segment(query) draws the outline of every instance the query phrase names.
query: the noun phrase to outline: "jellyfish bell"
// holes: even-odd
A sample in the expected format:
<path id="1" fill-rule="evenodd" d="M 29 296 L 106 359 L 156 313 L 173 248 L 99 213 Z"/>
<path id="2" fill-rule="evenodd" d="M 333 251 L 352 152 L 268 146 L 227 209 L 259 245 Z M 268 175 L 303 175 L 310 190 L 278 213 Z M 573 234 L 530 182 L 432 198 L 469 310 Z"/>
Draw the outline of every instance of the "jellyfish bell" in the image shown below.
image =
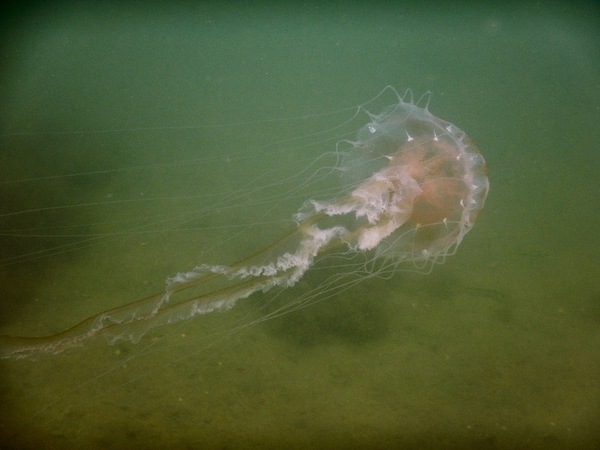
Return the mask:
<path id="1" fill-rule="evenodd" d="M 231 308 L 239 301 L 258 293 L 293 287 L 319 261 L 344 261 L 338 264 L 339 273 L 329 276 L 322 284 L 265 317 L 270 318 L 307 305 L 318 295 L 332 295 L 372 276 L 388 277 L 404 267 L 415 270 L 427 271 L 453 253 L 472 226 L 485 201 L 489 186 L 484 159 L 478 150 L 462 130 L 432 115 L 428 109 L 429 95 L 415 102 L 409 90 L 403 97 L 397 95 L 397 102 L 377 114 L 369 113 L 367 103 L 358 107 L 357 113 L 365 112 L 371 121 L 359 129 L 355 140 L 340 140 L 333 155 L 338 162 L 328 176 L 340 175 L 342 186 L 332 197 L 307 199 L 295 215 L 296 227 L 261 250 L 233 264 L 203 263 L 168 278 L 164 291 L 140 300 L 96 314 L 58 334 L 41 337 L 0 336 L 0 358 L 34 358 L 40 354 L 53 354 L 85 344 L 93 338 L 102 336 L 111 344 L 121 341 L 138 342 L 149 330 L 182 322 L 197 316 Z"/>
<path id="2" fill-rule="evenodd" d="M 369 114 L 372 121 L 359 130 L 357 141 L 346 141 L 351 149 L 343 151 L 343 165 L 349 168 L 344 173 L 357 174 L 367 168 L 375 173 L 357 190 L 362 196 L 366 186 L 381 186 L 382 180 L 395 180 L 396 188 L 382 190 L 394 195 L 394 205 L 388 209 L 397 212 L 395 219 L 401 222 L 394 230 L 394 236 L 386 239 L 378 253 L 399 262 L 408 262 L 418 267 L 431 269 L 432 263 L 443 262 L 446 256 L 454 252 L 467 232 L 472 228 L 479 212 L 483 207 L 489 188 L 485 162 L 476 146 L 461 129 L 429 113 L 428 107 L 430 96 L 429 92 L 414 103 L 411 92 L 407 91 L 403 98 L 380 114 Z M 383 208 L 372 198 L 365 202 L 370 208 Z M 379 245 L 379 241 L 374 238 L 374 245 Z"/>

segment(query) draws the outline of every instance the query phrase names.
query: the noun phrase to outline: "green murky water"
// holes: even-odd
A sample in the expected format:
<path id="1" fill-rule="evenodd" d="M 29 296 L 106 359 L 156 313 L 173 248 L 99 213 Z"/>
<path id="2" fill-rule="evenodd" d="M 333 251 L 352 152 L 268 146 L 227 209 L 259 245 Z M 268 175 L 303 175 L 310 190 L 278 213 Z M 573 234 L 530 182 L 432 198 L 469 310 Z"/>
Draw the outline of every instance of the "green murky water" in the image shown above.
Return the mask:
<path id="1" fill-rule="evenodd" d="M 485 8 L 423 9 L 400 6 L 222 6 L 210 8 L 181 3 L 174 6 L 62 7 L 11 12 L 3 28 L 3 63 L 0 86 L 1 334 L 42 335 L 56 333 L 93 314 L 161 291 L 167 277 L 205 262 L 226 264 L 257 251 L 294 226 L 291 218 L 306 199 L 335 194 L 340 188 L 339 176 L 319 177 L 336 163 L 328 153 L 367 121 L 365 116 L 354 117 L 355 107 L 376 96 L 386 85 L 433 93 L 429 110 L 465 130 L 478 145 L 489 166 L 491 190 L 483 212 L 456 254 L 427 275 L 402 271 L 390 279 L 372 279 L 332 297 L 319 288 L 331 273 L 325 266 L 311 272 L 294 287 L 279 293 L 256 294 L 232 309 L 154 330 L 137 343 L 111 346 L 101 341 L 36 361 L 2 360 L 1 441 L 20 448 L 279 448 L 364 447 L 456 448 L 590 448 L 597 444 L 600 415 L 600 302 L 597 182 L 599 102 L 598 9 L 541 3 L 508 12 Z M 265 321 L 268 314 L 301 299 L 308 300 L 303 308 Z"/>

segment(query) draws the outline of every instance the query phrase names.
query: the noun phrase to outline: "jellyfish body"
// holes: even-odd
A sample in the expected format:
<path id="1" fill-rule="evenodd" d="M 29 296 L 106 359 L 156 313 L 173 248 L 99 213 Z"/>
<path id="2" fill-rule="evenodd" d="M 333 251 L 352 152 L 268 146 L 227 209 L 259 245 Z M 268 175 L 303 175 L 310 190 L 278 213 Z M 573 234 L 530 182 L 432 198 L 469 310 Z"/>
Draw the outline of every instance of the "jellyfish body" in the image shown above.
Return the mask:
<path id="1" fill-rule="evenodd" d="M 111 344 L 121 339 L 136 342 L 151 328 L 184 320 L 216 310 L 230 308 L 238 301 L 260 291 L 267 291 L 276 286 L 286 288 L 295 285 L 318 259 L 326 255 L 363 255 L 361 270 L 367 274 L 390 274 L 403 264 L 424 272 L 454 253 L 465 235 L 472 227 L 484 203 L 489 187 L 485 162 L 479 151 L 463 131 L 451 124 L 432 115 L 428 109 L 428 95 L 415 103 L 409 91 L 403 98 L 377 115 L 366 112 L 371 120 L 358 132 L 356 141 L 341 141 L 338 146 L 340 165 L 338 169 L 350 190 L 344 197 L 325 200 L 308 200 L 296 215 L 297 227 L 290 233 L 257 254 L 229 266 L 204 264 L 169 278 L 164 292 L 133 303 L 98 314 L 57 335 L 42 337 L 0 336 L 0 356 L 4 358 L 28 358 L 43 353 L 57 353 L 82 344 L 91 337 L 104 336 Z"/>

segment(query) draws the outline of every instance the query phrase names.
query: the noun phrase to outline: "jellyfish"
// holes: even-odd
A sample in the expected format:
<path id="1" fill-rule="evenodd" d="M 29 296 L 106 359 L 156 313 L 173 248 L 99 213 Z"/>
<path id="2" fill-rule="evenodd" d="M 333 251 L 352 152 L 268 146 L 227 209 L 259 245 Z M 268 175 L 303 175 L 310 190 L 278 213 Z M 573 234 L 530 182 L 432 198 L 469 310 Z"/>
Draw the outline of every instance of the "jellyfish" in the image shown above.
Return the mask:
<path id="1" fill-rule="evenodd" d="M 319 288 L 323 296 L 338 293 L 369 277 L 388 278 L 402 268 L 427 272 L 453 254 L 474 224 L 490 189 L 484 157 L 463 130 L 429 112 L 430 93 L 415 101 L 409 90 L 403 96 L 397 95 L 397 101 L 378 114 L 372 113 L 362 104 L 356 112 L 365 114 L 368 122 L 360 128 L 355 138 L 339 140 L 334 153 L 336 161 L 330 176 L 339 176 L 346 190 L 328 198 L 307 199 L 293 217 L 295 225 L 291 231 L 261 250 L 232 264 L 203 263 L 167 278 L 164 290 L 141 300 L 98 313 L 57 334 L 42 337 L 0 336 L 0 357 L 5 358 L 33 358 L 42 354 L 55 354 L 82 345 L 93 338 L 104 337 L 110 345 L 122 340 L 136 343 L 151 329 L 188 320 L 196 316 L 232 308 L 236 303 L 257 293 L 289 288 L 297 284 L 312 267 L 329 262 L 340 271 L 329 277 Z M 301 306 L 300 300 L 287 310 Z"/>

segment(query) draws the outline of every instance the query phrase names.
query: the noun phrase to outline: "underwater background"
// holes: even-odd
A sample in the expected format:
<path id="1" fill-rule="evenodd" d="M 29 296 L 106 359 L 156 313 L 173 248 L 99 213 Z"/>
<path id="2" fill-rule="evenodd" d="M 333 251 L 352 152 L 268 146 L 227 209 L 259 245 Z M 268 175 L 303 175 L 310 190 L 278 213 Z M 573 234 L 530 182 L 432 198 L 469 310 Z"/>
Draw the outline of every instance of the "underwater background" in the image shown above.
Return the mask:
<path id="1" fill-rule="evenodd" d="M 111 346 L 102 341 L 37 360 L 0 360 L 0 440 L 6 448 L 485 448 L 587 449 L 600 447 L 600 260 L 598 174 L 600 167 L 600 9 L 596 2 L 516 2 L 502 7 L 471 3 L 333 2 L 194 3 L 87 3 L 6 8 L 1 21 L 0 122 L 0 335 L 42 336 L 57 333 L 96 313 L 162 291 L 166 278 L 203 262 L 230 264 L 260 249 L 293 226 L 292 215 L 310 198 L 335 191 L 336 179 L 326 185 L 306 183 L 339 141 L 368 121 L 367 115 L 354 117 L 356 107 L 374 98 L 389 84 L 401 94 L 409 87 L 417 98 L 431 90 L 430 111 L 467 132 L 487 161 L 491 186 L 484 210 L 456 253 L 426 275 L 403 270 L 390 279 L 371 279 L 333 297 L 317 289 L 324 275 L 316 271 L 273 299 L 259 293 L 229 309 L 150 333 L 137 344 Z M 302 297 L 314 291 L 304 308 L 263 321 L 268 310 Z M 367 110 L 380 113 L 386 98 Z"/>

